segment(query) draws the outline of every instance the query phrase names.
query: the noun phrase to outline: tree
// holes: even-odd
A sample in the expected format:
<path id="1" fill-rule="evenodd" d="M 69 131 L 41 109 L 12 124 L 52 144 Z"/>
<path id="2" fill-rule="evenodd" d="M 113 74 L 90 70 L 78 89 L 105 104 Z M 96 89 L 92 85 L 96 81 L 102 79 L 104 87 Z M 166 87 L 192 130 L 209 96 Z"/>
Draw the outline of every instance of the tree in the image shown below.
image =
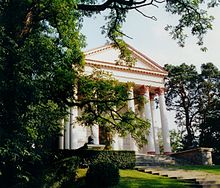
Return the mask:
<path id="1" fill-rule="evenodd" d="M 146 6 L 158 4 L 162 2 L 154 1 L 147 2 L 143 1 L 109 0 L 102 3 L 98 1 L 44 0 L 25 0 L 21 1 L 11 0 L 2 0 L 0 6 L 0 116 L 0 162 L 1 186 L 5 187 L 9 187 L 13 185 L 19 185 L 23 186 L 30 182 L 33 182 L 35 177 L 42 175 L 43 169 L 49 167 L 54 156 L 51 150 L 55 144 L 51 141 L 58 136 L 61 128 L 58 121 L 67 114 L 67 108 L 75 105 L 89 109 L 89 104 L 93 103 L 93 106 L 100 104 L 99 109 L 108 109 L 110 105 L 103 105 L 104 101 L 98 101 L 95 97 L 80 101 L 75 98 L 77 90 L 78 84 L 85 79 L 89 79 L 83 76 L 84 56 L 81 50 L 84 45 L 84 37 L 80 33 L 83 16 L 90 16 L 95 13 L 99 13 L 105 10 L 109 11 L 106 17 L 107 23 L 103 30 L 109 38 L 115 42 L 116 46 L 120 47 L 122 54 L 122 62 L 133 61 L 125 45 L 121 39 L 124 34 L 121 30 L 121 24 L 125 21 L 126 13 L 130 10 L 134 10 L 143 14 L 139 8 Z M 183 33 L 185 27 L 191 27 L 193 35 L 199 38 L 199 44 L 202 44 L 202 37 L 211 26 L 212 17 L 209 17 L 206 12 L 199 9 L 200 1 L 190 1 L 186 4 L 184 0 L 174 1 L 170 0 L 166 2 L 166 10 L 174 14 L 180 15 L 180 20 L 179 24 L 171 33 L 175 39 L 179 39 L 182 43 L 185 37 Z M 134 138 L 138 134 L 143 134 L 143 131 L 134 132 L 131 122 L 135 120 L 135 114 L 131 113 L 122 117 L 128 128 L 134 133 Z M 124 92 L 119 92 L 118 97 L 112 101 L 118 105 L 117 101 Z M 118 120 L 110 124 L 116 129 L 119 124 Z M 96 78 L 90 80 L 90 84 L 95 85 Z M 108 95 L 109 97 L 104 99 L 111 103 L 109 100 L 113 97 Z M 140 122 L 140 130 L 143 130 L 143 123 Z M 212 5 L 214 6 L 218 3 L 208 4 L 208 6 Z M 99 122 L 103 121 L 106 125 L 107 122 L 102 119 Z M 123 88 L 117 86 L 112 89 Z M 105 83 L 108 87 L 109 82 Z M 96 117 L 100 118 L 101 114 Z"/>
<path id="2" fill-rule="evenodd" d="M 219 164 L 220 162 L 220 146 L 219 148 L 220 130 L 219 126 L 220 120 L 220 107 L 219 109 L 220 103 L 220 72 L 217 67 L 216 67 L 211 63 L 206 63 L 208 64 L 203 64 L 201 67 L 201 73 L 200 80 L 202 84 L 201 89 L 201 97 L 200 101 L 201 113 L 201 122 L 199 126 L 200 135 L 199 136 L 199 145 L 202 147 L 210 147 L 214 149 L 213 156 L 213 160 L 215 164 Z"/>
<path id="3" fill-rule="evenodd" d="M 181 64 L 180 66 L 166 65 L 165 64 L 165 68 L 168 72 L 168 74 L 165 85 L 167 89 L 166 96 L 166 103 L 170 111 L 171 110 L 176 110 L 176 121 L 179 126 L 183 126 L 186 131 L 186 142 L 184 145 L 187 147 L 192 147 L 195 140 L 195 133 L 197 126 L 199 109 L 199 105 L 198 101 L 200 95 L 198 87 L 198 80 L 199 76 L 194 65 Z"/>
<path id="4" fill-rule="evenodd" d="M 200 123 L 200 127 L 201 133 L 199 139 L 200 143 L 198 144 L 202 147 L 206 147 L 213 148 L 214 150 L 212 155 L 214 164 L 220 164 L 220 149 L 219 145 L 220 137 L 220 126 L 219 128 L 220 120 L 220 116 L 219 103 L 216 110 L 215 108 L 215 113 L 217 113 L 211 116 L 207 116 L 206 118 L 206 122 L 201 124 Z"/>
<path id="5" fill-rule="evenodd" d="M 218 107 L 220 98 L 219 93 L 219 70 L 211 62 L 206 64 L 202 64 L 200 74 L 196 71 L 195 66 L 191 65 L 182 64 L 179 66 L 165 65 L 166 70 L 168 70 L 168 76 L 166 82 L 167 91 L 166 100 L 168 106 L 170 110 L 176 110 L 176 121 L 178 125 L 184 127 L 183 129 L 186 133 L 183 141 L 185 141 L 184 145 L 186 149 L 197 145 L 201 145 L 201 141 L 199 144 L 199 139 L 202 140 L 206 139 L 207 128 L 210 129 L 205 125 L 210 123 L 214 119 L 218 120 Z"/>
<path id="6" fill-rule="evenodd" d="M 26 183 L 32 182 L 43 174 L 43 169 L 47 169 L 51 165 L 48 161 L 53 161 L 54 157 L 51 152 L 56 146 L 53 141 L 58 137 L 60 129 L 59 120 L 66 115 L 66 100 L 71 97 L 74 93 L 72 89 L 79 70 L 83 63 L 83 54 L 80 50 L 81 44 L 80 36 L 76 26 L 70 27 L 70 25 L 74 25 L 75 21 L 74 13 L 66 8 L 56 10 L 58 5 L 65 6 L 65 1 L 61 4 L 54 3 L 46 12 L 39 12 L 40 4 L 36 5 L 36 1 L 3 1 L 0 6 L 0 13 L 1 17 L 0 28 L 0 55 L 0 100 L 1 109 L 0 120 L 1 133 L 0 146 L 0 166 L 2 187 L 9 187 L 13 185 L 26 185 Z M 45 15 L 47 11 L 56 15 L 54 19 L 46 20 Z M 62 10 L 67 13 L 64 19 L 61 14 Z M 52 27 L 57 23 L 59 27 Z M 72 62 L 74 62 L 74 70 L 72 67 Z M 59 36 L 58 32 L 63 35 Z"/>

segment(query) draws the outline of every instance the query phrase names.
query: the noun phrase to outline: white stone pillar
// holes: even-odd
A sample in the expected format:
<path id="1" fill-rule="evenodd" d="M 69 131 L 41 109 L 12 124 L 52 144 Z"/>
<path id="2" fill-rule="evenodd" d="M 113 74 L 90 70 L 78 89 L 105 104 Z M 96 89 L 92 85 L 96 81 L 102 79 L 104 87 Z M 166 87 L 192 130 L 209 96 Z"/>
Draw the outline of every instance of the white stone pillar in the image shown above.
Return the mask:
<path id="1" fill-rule="evenodd" d="M 159 91 L 159 99 L 160 111 L 161 121 L 162 129 L 162 133 L 164 149 L 164 154 L 170 154 L 171 152 L 170 138 L 169 129 L 168 121 L 167 116 L 168 115 L 167 112 L 166 106 L 165 104 L 164 89 L 160 88 Z"/>
<path id="2" fill-rule="evenodd" d="M 113 137 L 112 148 L 114 150 L 119 150 L 119 138 L 118 133 L 115 133 Z"/>
<path id="3" fill-rule="evenodd" d="M 122 136 L 121 138 L 118 134 L 118 150 L 123 150 L 124 140 Z"/>
<path id="4" fill-rule="evenodd" d="M 76 119 L 78 115 L 78 110 L 77 106 L 73 106 L 75 107 L 71 107 L 70 112 L 70 149 L 77 149 L 78 147 L 78 138 L 77 134 L 79 134 L 78 132 L 77 119 Z"/>
<path id="5" fill-rule="evenodd" d="M 65 134 L 64 139 L 65 145 L 65 149 L 70 149 L 70 109 L 68 109 L 68 114 L 66 120 L 64 121 L 65 127 L 65 133 L 64 136 Z"/>
<path id="6" fill-rule="evenodd" d="M 147 153 L 151 154 L 155 154 L 155 148 L 153 132 L 153 128 L 152 117 L 150 101 L 150 88 L 147 86 L 141 86 L 141 94 L 143 94 L 145 100 L 144 107 L 144 111 L 146 119 L 150 122 L 150 125 L 148 137 L 147 152 Z"/>
<path id="7" fill-rule="evenodd" d="M 133 112 L 135 112 L 135 106 L 134 97 L 134 93 L 133 88 L 129 88 L 128 95 L 128 96 L 130 100 L 128 100 L 128 109 L 132 111 Z M 138 148 L 136 144 L 136 142 L 132 137 L 131 135 L 128 135 L 128 137 L 130 140 L 130 149 L 136 151 L 134 152 L 138 152 Z"/>
<path id="8" fill-rule="evenodd" d="M 61 125 L 61 134 L 60 132 L 61 135 L 59 137 L 59 149 L 62 149 L 63 151 L 64 147 L 64 119 L 63 119 L 60 121 Z"/>
<path id="9" fill-rule="evenodd" d="M 160 155 L 158 154 L 160 154 L 160 149 L 159 136 L 159 129 L 160 131 L 159 127 L 154 126 L 156 127 L 154 127 L 155 141 L 155 150 L 156 154 Z"/>
<path id="10" fill-rule="evenodd" d="M 93 125 L 91 129 L 91 135 L 92 135 L 94 140 L 94 144 L 99 145 L 99 126 L 97 125 Z"/>
<path id="11" fill-rule="evenodd" d="M 112 144 L 111 145 L 113 150 L 120 150 L 120 144 L 119 141 L 120 143 L 119 139 L 120 141 L 119 134 L 117 132 L 113 135 L 112 140 Z M 116 111 L 117 111 L 116 105 L 113 109 Z"/>
<path id="12" fill-rule="evenodd" d="M 153 95 L 150 95 L 150 103 L 151 107 L 152 119 L 152 127 L 153 133 L 155 152 L 156 154 L 160 154 L 159 144 L 158 135 L 155 125 L 156 124 L 155 122 L 156 114 L 155 99 L 155 94 L 151 94 Z"/>

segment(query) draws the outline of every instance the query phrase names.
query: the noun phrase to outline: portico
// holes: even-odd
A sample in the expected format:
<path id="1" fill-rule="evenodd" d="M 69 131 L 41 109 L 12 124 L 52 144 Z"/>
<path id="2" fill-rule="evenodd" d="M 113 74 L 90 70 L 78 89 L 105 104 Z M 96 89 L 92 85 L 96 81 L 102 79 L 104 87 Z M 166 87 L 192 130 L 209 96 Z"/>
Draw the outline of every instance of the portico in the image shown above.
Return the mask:
<path id="1" fill-rule="evenodd" d="M 159 154 L 158 129 L 162 129 L 163 146 L 165 155 L 171 153 L 170 139 L 169 134 L 169 128 L 165 103 L 164 92 L 164 76 L 168 75 L 165 70 L 153 61 L 130 46 L 128 46 L 131 51 L 133 56 L 138 60 L 132 68 L 125 65 L 116 65 L 116 61 L 118 60 L 119 51 L 110 44 L 85 52 L 86 58 L 85 74 L 91 74 L 94 67 L 101 69 L 112 74 L 112 76 L 121 82 L 132 82 L 134 86 L 128 89 L 129 96 L 131 100 L 128 100 L 127 108 L 138 114 L 143 118 L 149 120 L 150 124 L 151 124 L 149 134 L 145 136 L 148 138 L 148 144 L 142 148 L 138 148 L 133 138 L 129 135 L 124 138 L 121 137 L 117 134 L 113 136 L 114 141 L 112 147 L 115 150 L 133 150 L 137 153 Z M 88 136 L 93 135 L 95 144 L 99 144 L 100 138 L 99 140 L 100 134 L 99 128 L 96 124 L 90 128 L 80 126 L 76 120 L 76 116 L 80 115 L 80 110 L 75 107 L 70 109 L 70 113 L 69 118 L 62 122 L 64 128 L 63 135 L 59 139 L 59 145 L 60 149 L 76 149 L 84 145 L 87 141 Z M 139 95 L 143 96 L 144 102 L 141 103 L 134 98 Z M 158 103 L 154 103 L 157 98 Z"/>

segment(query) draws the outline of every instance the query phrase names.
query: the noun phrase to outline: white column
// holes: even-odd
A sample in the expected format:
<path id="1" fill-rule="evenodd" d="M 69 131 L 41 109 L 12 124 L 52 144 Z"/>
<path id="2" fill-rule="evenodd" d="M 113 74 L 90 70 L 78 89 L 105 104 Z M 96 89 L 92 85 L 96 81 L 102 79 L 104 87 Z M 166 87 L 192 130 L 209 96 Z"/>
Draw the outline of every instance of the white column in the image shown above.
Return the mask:
<path id="1" fill-rule="evenodd" d="M 97 125 L 93 125 L 91 131 L 92 131 L 91 135 L 92 135 L 94 140 L 94 144 L 99 145 L 99 126 Z"/>
<path id="2" fill-rule="evenodd" d="M 119 150 L 119 138 L 118 133 L 115 133 L 113 137 L 112 148 L 114 150 Z"/>
<path id="3" fill-rule="evenodd" d="M 158 137 L 158 133 L 155 126 L 156 122 L 155 124 L 156 113 L 155 100 L 155 94 L 151 94 L 153 95 L 150 95 L 150 104 L 151 106 L 152 120 L 153 136 L 154 140 L 155 150 L 156 154 L 160 154 L 159 143 Z"/>
<path id="4" fill-rule="evenodd" d="M 120 145 L 119 141 L 120 143 L 119 138 L 120 140 L 119 135 L 116 131 L 115 134 L 114 134 L 112 139 L 112 143 L 111 146 L 112 144 L 112 149 L 115 150 L 120 150 Z M 116 111 L 117 111 L 116 105 L 113 109 Z"/>
<path id="5" fill-rule="evenodd" d="M 154 127 L 155 141 L 155 150 L 156 154 L 160 154 L 160 149 L 159 136 L 159 132 L 160 128 L 156 126 L 157 127 Z"/>
<path id="6" fill-rule="evenodd" d="M 78 115 L 78 110 L 77 106 L 73 106 L 75 107 L 71 107 L 70 112 L 70 149 L 77 149 L 78 147 L 78 136 L 77 138 L 78 130 L 77 121 L 76 119 Z"/>
<path id="7" fill-rule="evenodd" d="M 147 86 L 142 86 L 142 94 L 144 94 L 144 98 L 146 102 L 144 104 L 144 111 L 146 119 L 149 121 L 150 125 L 148 137 L 147 152 L 147 153 L 151 154 L 155 154 L 155 148 L 153 132 L 153 128 L 152 117 L 150 101 L 150 88 Z"/>
<path id="8" fill-rule="evenodd" d="M 133 112 L 135 112 L 135 108 L 134 97 L 134 93 L 133 88 L 130 88 L 128 92 L 128 95 L 130 96 L 128 96 L 130 100 L 128 100 L 128 109 L 132 111 Z M 138 152 L 138 148 L 135 141 L 130 134 L 128 136 L 130 140 L 130 149 L 136 151 L 134 152 Z"/>
<path id="9" fill-rule="evenodd" d="M 61 135 L 59 137 L 59 149 L 64 149 L 64 119 L 62 119 L 60 123 L 61 123 L 61 134 L 60 132 Z"/>
<path id="10" fill-rule="evenodd" d="M 169 128 L 167 116 L 167 111 L 165 103 L 164 90 L 165 89 L 160 88 L 159 91 L 159 101 L 160 109 L 161 121 L 162 129 L 162 133 L 164 148 L 164 154 L 170 154 L 171 152 L 170 137 L 169 132 Z"/>
<path id="11" fill-rule="evenodd" d="M 123 148 L 124 142 L 123 144 L 124 140 L 122 136 L 121 138 L 118 134 L 118 148 L 119 150 L 123 150 Z"/>
<path id="12" fill-rule="evenodd" d="M 65 149 L 70 149 L 70 109 L 68 109 L 68 114 L 66 120 L 64 121 L 65 127 L 65 135 L 64 133 L 65 136 L 65 140 L 64 138 L 65 144 Z"/>

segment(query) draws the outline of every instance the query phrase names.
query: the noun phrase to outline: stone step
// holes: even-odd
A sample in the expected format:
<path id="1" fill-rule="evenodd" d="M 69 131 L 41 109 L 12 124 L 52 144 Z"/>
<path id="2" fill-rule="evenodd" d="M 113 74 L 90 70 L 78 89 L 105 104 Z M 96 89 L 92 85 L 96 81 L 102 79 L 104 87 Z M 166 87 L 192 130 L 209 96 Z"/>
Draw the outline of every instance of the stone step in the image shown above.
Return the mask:
<path id="1" fill-rule="evenodd" d="M 166 169 L 156 166 L 158 167 L 148 168 L 144 168 L 144 167 L 137 169 L 143 172 L 148 173 L 155 175 L 158 175 L 170 178 L 171 179 L 176 179 L 190 184 L 190 187 L 194 187 L 213 188 L 220 188 L 220 175 L 210 174 L 205 172 L 195 171 L 186 170 L 178 169 Z"/>
<path id="2" fill-rule="evenodd" d="M 195 188 L 193 187 L 198 188 L 220 188 L 220 184 L 206 184 L 202 185 L 198 184 L 191 184 L 188 186 Z"/>
<path id="3" fill-rule="evenodd" d="M 174 165 L 176 164 L 173 162 L 139 162 L 135 163 L 136 165 L 137 166 L 160 166 L 167 165 L 165 166 Z"/>
<path id="4" fill-rule="evenodd" d="M 211 184 L 216 184 L 218 182 L 214 180 L 200 180 L 198 181 L 197 181 L 200 185 Z"/>

